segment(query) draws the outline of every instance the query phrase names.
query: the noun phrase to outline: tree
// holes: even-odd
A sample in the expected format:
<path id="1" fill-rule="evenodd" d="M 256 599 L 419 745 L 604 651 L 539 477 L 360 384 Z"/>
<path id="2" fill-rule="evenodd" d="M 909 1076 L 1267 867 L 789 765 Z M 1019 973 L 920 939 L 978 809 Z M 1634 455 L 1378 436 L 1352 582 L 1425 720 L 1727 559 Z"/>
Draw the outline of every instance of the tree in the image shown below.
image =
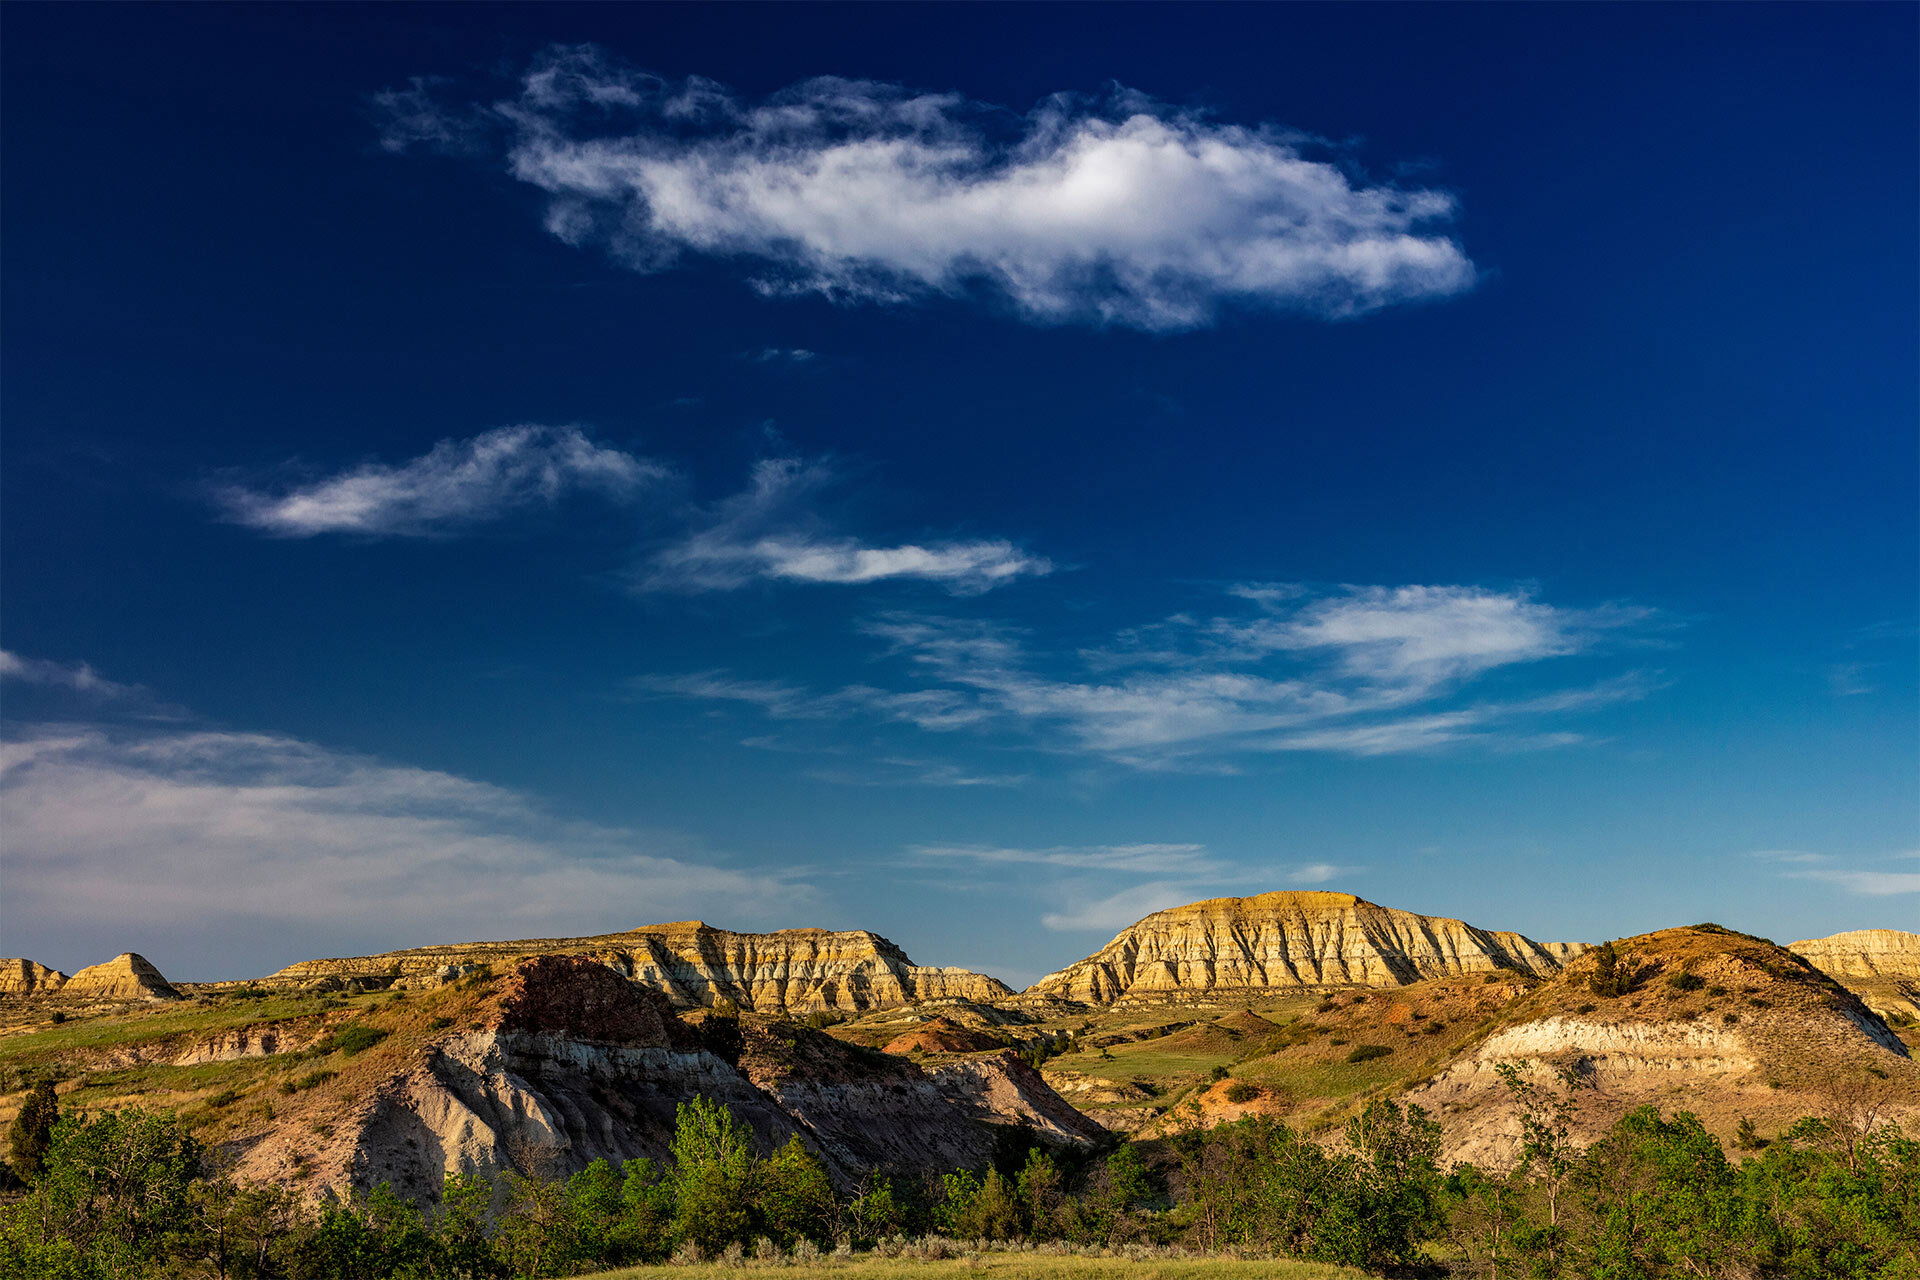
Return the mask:
<path id="1" fill-rule="evenodd" d="M 55 1084 L 50 1080 L 40 1080 L 30 1090 L 8 1132 L 13 1171 L 24 1181 L 30 1184 L 38 1181 L 44 1170 L 44 1161 L 59 1114 Z"/>
<path id="2" fill-rule="evenodd" d="M 835 1211 L 833 1187 L 824 1166 L 801 1142 L 797 1134 L 761 1166 L 755 1199 L 766 1234 L 787 1246 L 802 1238 L 818 1240 L 826 1237 Z"/>
<path id="3" fill-rule="evenodd" d="M 691 1241 L 709 1252 L 746 1237 L 752 1225 L 751 1193 L 755 1162 L 749 1132 L 736 1121 L 729 1110 L 701 1096 L 677 1107 L 675 1134 L 670 1147 L 674 1164 L 672 1178 L 674 1206 L 672 1233 L 677 1239 Z"/>
<path id="4" fill-rule="evenodd" d="M 1031 1232 L 1036 1236 L 1049 1237 L 1057 1235 L 1058 1219 L 1065 1197 L 1065 1180 L 1057 1164 L 1047 1152 L 1037 1147 L 1029 1152 L 1028 1159 L 1015 1178 L 1017 1194 Z"/>

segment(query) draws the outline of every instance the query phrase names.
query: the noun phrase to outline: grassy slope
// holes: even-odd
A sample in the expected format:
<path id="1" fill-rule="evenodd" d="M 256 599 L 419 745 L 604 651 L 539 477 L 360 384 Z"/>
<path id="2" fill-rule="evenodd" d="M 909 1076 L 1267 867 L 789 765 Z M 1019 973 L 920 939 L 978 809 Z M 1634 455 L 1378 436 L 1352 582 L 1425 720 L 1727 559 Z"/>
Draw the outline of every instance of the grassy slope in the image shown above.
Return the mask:
<path id="1" fill-rule="evenodd" d="M 1266 1034 L 1246 1015 L 1244 1002 L 1213 1007 L 1171 1006 L 1157 1014 L 1159 1020 L 1207 1020 L 1168 1035 L 1069 1054 L 1050 1060 L 1046 1067 L 1159 1090 L 1154 1106 L 1170 1110 L 1204 1090 L 1214 1069 L 1225 1068 L 1232 1078 L 1258 1085 L 1298 1122 L 1336 1118 L 1347 1105 L 1427 1073 L 1526 989 L 1528 982 L 1504 977 L 1491 984 L 1476 976 L 1431 981 L 1402 988 L 1305 994 L 1255 1002 L 1253 1012 L 1276 1028 Z M 1135 1010 L 1095 1015 L 1083 1038 L 1151 1025 L 1152 1019 Z M 1345 1060 L 1360 1045 L 1382 1045 L 1391 1053 L 1354 1064 Z M 1097 1119 L 1102 1106 L 1095 1103 L 1087 1108 Z"/>
<path id="2" fill-rule="evenodd" d="M 94 1110 L 125 1105 L 175 1111 L 203 1140 L 216 1143 L 255 1134 L 279 1116 L 337 1110 L 384 1075 L 437 1030 L 440 1018 L 457 1027 L 471 1017 L 481 989 L 449 988 L 400 996 L 385 992 L 356 995 L 285 993 L 250 999 L 224 995 L 99 1011 L 56 1025 L 43 1018 L 0 1034 L 0 1125 L 12 1118 L 31 1083 L 46 1077 L 57 1080 L 63 1109 Z M 167 1061 L 211 1035 L 268 1025 L 305 1037 L 321 1037 L 355 1024 L 387 1032 L 385 1040 L 356 1054 L 325 1045 L 275 1055 L 179 1066 Z"/>
<path id="3" fill-rule="evenodd" d="M 1326 1264 L 1287 1261 L 1210 1258 L 1141 1260 L 1013 1253 L 990 1253 L 952 1260 L 937 1261 L 867 1258 L 768 1268 L 773 1274 L 798 1280 L 829 1276 L 855 1280 L 946 1280 L 990 1275 L 995 1280 L 1202 1280 L 1359 1280 L 1365 1274 L 1357 1270 Z M 592 1280 L 736 1280 L 745 1273 L 742 1267 L 710 1264 L 697 1266 L 651 1266 L 597 1274 Z"/>

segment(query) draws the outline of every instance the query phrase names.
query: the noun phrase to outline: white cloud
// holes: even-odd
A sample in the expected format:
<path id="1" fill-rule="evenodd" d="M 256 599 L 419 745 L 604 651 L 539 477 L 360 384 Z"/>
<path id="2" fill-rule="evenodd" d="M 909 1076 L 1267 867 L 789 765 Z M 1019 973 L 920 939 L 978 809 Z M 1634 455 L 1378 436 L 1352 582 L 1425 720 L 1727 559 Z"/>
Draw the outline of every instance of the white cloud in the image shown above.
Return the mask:
<path id="1" fill-rule="evenodd" d="M 1752 853 L 1751 857 L 1783 866 L 1791 866 L 1799 869 L 1780 871 L 1782 877 L 1827 883 L 1851 893 L 1866 896 L 1892 896 L 1920 892 L 1920 872 L 1834 867 L 1836 858 L 1831 854 L 1785 850 L 1768 850 Z M 1901 862 L 1920 859 L 1920 852 L 1903 852 L 1868 861 Z"/>
<path id="2" fill-rule="evenodd" d="M 1260 607 L 1259 617 L 1175 618 L 1122 633 L 1119 644 L 1066 655 L 1035 652 L 1026 633 L 984 620 L 885 614 L 865 626 L 920 684 L 893 692 L 863 684 L 824 694 L 789 687 L 766 707 L 774 716 L 875 716 L 934 730 L 1017 728 L 1039 736 L 1043 746 L 1095 753 L 1136 768 L 1230 771 L 1234 755 L 1295 752 L 1374 756 L 1475 746 L 1508 751 L 1562 747 L 1585 740 L 1575 732 L 1540 726 L 1540 720 L 1637 700 L 1661 686 L 1656 678 L 1640 672 L 1530 694 L 1468 697 L 1470 686 L 1493 671 L 1586 654 L 1651 618 L 1649 611 L 1621 607 L 1583 610 L 1546 605 L 1523 592 L 1499 593 L 1466 587 L 1344 588 L 1331 592 L 1233 592 Z M 734 695 L 669 676 L 656 687 L 684 696 L 726 698 Z"/>
<path id="3" fill-rule="evenodd" d="M 825 462 L 783 458 L 757 462 L 748 487 L 697 517 L 693 530 L 650 556 L 635 579 L 641 590 L 694 591 L 733 590 L 758 580 L 850 585 L 897 579 L 931 581 L 956 595 L 979 594 L 1022 577 L 1051 573 L 1054 565 L 1003 540 L 962 540 L 874 547 L 827 530 L 816 509 L 815 496 L 837 478 Z"/>
<path id="4" fill-rule="evenodd" d="M 1082 901 L 1064 910 L 1045 914 L 1041 918 L 1042 926 L 1055 931 L 1091 931 L 1116 932 L 1157 911 L 1185 904 L 1196 899 L 1196 888 L 1192 884 L 1178 881 L 1156 881 L 1139 885 L 1105 896 Z"/>
<path id="5" fill-rule="evenodd" d="M 1305 885 L 1323 884 L 1358 871 L 1362 868 L 1324 863 L 1307 864 L 1297 868 L 1286 877 L 1290 883 Z"/>
<path id="6" fill-rule="evenodd" d="M 934 295 L 996 295 L 1024 319 L 1178 330 L 1208 324 L 1224 306 L 1272 308 L 1336 317 L 1457 293 L 1474 283 L 1474 267 L 1445 230 L 1455 202 L 1441 191 L 1364 183 L 1327 158 L 1315 141 L 1273 127 L 1228 125 L 1120 89 L 1100 100 L 1056 94 L 1022 117 L 951 94 L 918 93 L 895 85 L 830 78 L 803 81 L 756 104 L 701 78 L 673 82 L 630 70 L 590 46 L 551 48 L 526 72 L 516 96 L 486 107 L 434 108 L 425 82 L 378 97 L 387 148 L 469 149 L 482 130 L 504 131 L 508 171 L 547 194 L 546 229 L 572 245 L 601 247 L 635 270 L 657 271 L 690 254 L 741 263 L 765 294 L 812 293 L 843 301 L 898 302 Z"/>
<path id="7" fill-rule="evenodd" d="M 669 838 L 561 820 L 521 794 L 454 775 L 338 752 L 276 735 L 208 731 L 137 735 L 96 727 L 40 726 L 6 742 L 0 752 L 0 802 L 7 862 L 7 932 L 22 949 L 66 949 L 46 962 L 85 963 L 138 942 L 161 966 L 197 965 L 201 975 L 246 976 L 248 962 L 276 965 L 311 955 L 449 940 L 587 933 L 706 913 L 722 902 L 733 919 L 766 919 L 808 904 L 812 890 L 787 876 L 730 869 L 660 848 Z"/>
<path id="8" fill-rule="evenodd" d="M 553 504 L 570 491 L 588 491 L 625 499 L 669 474 L 657 464 L 593 442 L 579 428 L 526 425 L 494 429 L 465 440 L 441 440 L 427 454 L 397 466 L 371 461 L 332 477 L 276 491 L 234 485 L 218 495 L 235 521 L 283 537 L 306 537 L 329 533 L 401 536 L 429 536 L 483 522 L 522 508 Z"/>
<path id="9" fill-rule="evenodd" d="M 801 365 L 811 363 L 817 359 L 817 353 L 803 348 L 778 348 L 770 347 L 747 353 L 747 358 L 755 363 L 768 364 Z"/>
<path id="10" fill-rule="evenodd" d="M 1816 880 L 1836 885 L 1852 893 L 1868 896 L 1889 896 L 1920 892 L 1920 872 L 1897 872 L 1829 869 L 1818 869 L 1784 873 L 1793 878 Z"/>
<path id="11" fill-rule="evenodd" d="M 138 692 L 134 687 L 117 683 L 103 678 L 86 662 L 68 663 L 25 657 L 6 650 L 0 650 L 0 679 L 15 680 L 25 683 L 62 688 L 97 697 L 118 697 Z"/>

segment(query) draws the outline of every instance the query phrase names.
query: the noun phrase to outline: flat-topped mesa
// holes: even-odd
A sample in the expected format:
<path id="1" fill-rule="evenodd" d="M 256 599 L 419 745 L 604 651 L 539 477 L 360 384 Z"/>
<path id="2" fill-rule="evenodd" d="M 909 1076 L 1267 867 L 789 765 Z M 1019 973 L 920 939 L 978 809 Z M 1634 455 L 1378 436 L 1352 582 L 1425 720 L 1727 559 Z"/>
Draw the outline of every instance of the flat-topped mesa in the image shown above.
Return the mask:
<path id="1" fill-rule="evenodd" d="M 181 995 L 150 961 L 135 953 L 123 953 L 111 960 L 79 970 L 58 989 L 61 996 L 117 1000 L 180 999 Z"/>
<path id="2" fill-rule="evenodd" d="M 871 932 L 794 929 L 763 933 L 739 933 L 686 920 L 591 937 L 470 943 L 412 949 L 359 958 L 306 961 L 283 969 L 266 980 L 271 985 L 298 985 L 329 980 L 432 981 L 455 977 L 474 966 L 541 954 L 587 955 L 682 1006 L 713 1006 L 727 1001 L 743 1009 L 763 1012 L 862 1011 L 946 999 L 989 1000 L 1012 994 L 999 980 L 966 970 L 915 965 L 896 944 Z"/>
<path id="3" fill-rule="evenodd" d="M 1829 975 L 1836 977 L 1865 977 L 1920 978 L 1920 934 L 1892 929 L 1866 929 L 1839 933 L 1828 937 L 1789 943 L 1787 949 L 1801 956 Z"/>
<path id="4" fill-rule="evenodd" d="M 52 994 L 60 989 L 69 980 L 65 974 L 24 958 L 0 958 L 0 996 L 28 996 Z"/>
<path id="5" fill-rule="evenodd" d="M 1587 948 L 1581 944 L 1541 944 L 1514 932 L 1483 930 L 1452 918 L 1431 917 L 1380 906 L 1350 894 L 1322 891 L 1281 891 L 1249 897 L 1212 899 L 1154 913 L 1125 930 L 1097 954 L 1037 981 L 1025 994 L 1099 1003 L 1206 997 L 1213 994 L 1344 986 L 1390 987 L 1436 977 L 1503 971 L 1545 977 Z"/>

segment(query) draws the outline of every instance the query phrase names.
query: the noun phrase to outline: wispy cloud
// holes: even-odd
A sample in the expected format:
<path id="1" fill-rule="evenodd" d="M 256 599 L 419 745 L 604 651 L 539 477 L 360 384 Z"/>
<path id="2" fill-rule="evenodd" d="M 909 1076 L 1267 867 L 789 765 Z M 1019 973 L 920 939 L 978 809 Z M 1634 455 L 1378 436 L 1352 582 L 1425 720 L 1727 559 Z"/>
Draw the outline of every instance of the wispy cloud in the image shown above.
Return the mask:
<path id="1" fill-rule="evenodd" d="M 1030 780 L 1027 774 L 994 773 L 970 768 L 953 762 L 896 757 L 881 757 L 859 767 L 825 768 L 810 770 L 807 776 L 818 780 L 842 785 L 876 787 L 911 786 L 972 788 L 981 787 L 1005 788 L 1019 786 Z"/>
<path id="2" fill-rule="evenodd" d="M 917 845 L 908 850 L 914 857 L 927 860 L 994 865 L 1028 865 L 1115 874 L 1190 875 L 1211 875 L 1228 869 L 1218 860 L 1208 854 L 1204 845 L 1185 843 L 1143 843 L 1105 846 L 1060 846 L 1034 849 L 1010 848 L 987 845 Z"/>
<path id="3" fill-rule="evenodd" d="M 745 353 L 745 358 L 754 363 L 795 366 L 813 363 L 818 359 L 817 352 L 803 348 L 784 348 L 768 347 Z"/>
<path id="4" fill-rule="evenodd" d="M 106 698 L 120 697 L 138 693 L 137 687 L 114 682 L 101 676 L 86 662 L 67 663 L 27 657 L 5 650 L 0 650 L 0 679 L 59 688 L 95 697 Z"/>
<path id="5" fill-rule="evenodd" d="M 1833 855 L 1794 851 L 1761 851 L 1751 856 L 1766 861 L 1799 868 L 1780 872 L 1783 877 L 1828 883 L 1848 892 L 1864 896 L 1893 896 L 1920 892 L 1920 872 L 1870 867 L 1844 867 L 1829 865 L 1838 861 Z M 1905 852 L 1867 861 L 1888 862 L 1909 862 L 1920 859 L 1920 852 Z M 1849 859 L 1857 864 L 1860 859 Z"/>
<path id="6" fill-rule="evenodd" d="M 1063 932 L 1116 932 L 1128 927 L 1147 915 L 1194 900 L 1195 891 L 1191 883 L 1154 881 L 1138 885 L 1110 894 L 1081 900 L 1064 909 L 1043 914 L 1040 921 L 1046 929 Z"/>
<path id="7" fill-rule="evenodd" d="M 1645 611 L 1621 608 L 1578 610 L 1549 606 L 1524 593 L 1465 587 L 1349 587 L 1325 595 L 1299 590 L 1236 593 L 1259 608 L 1257 617 L 1178 618 L 1154 627 L 1153 647 L 1116 657 L 1116 649 L 1097 653 L 1093 669 L 1122 669 L 1111 676 L 1045 676 L 1019 633 L 977 622 L 902 616 L 880 620 L 871 629 L 917 670 L 951 688 L 966 690 L 993 718 L 1055 726 L 1082 748 L 1141 763 L 1202 751 L 1320 751 L 1369 756 L 1425 750 L 1471 741 L 1548 747 L 1574 741 L 1569 734 L 1514 729 L 1515 723 L 1642 697 L 1655 685 L 1648 677 L 1626 677 L 1527 697 L 1436 706 L 1495 668 L 1533 664 L 1595 648 L 1602 636 L 1644 621 Z"/>
<path id="8" fill-rule="evenodd" d="M 694 517 L 692 530 L 651 554 L 635 578 L 637 588 L 654 591 L 711 591 L 736 589 L 758 580 L 824 584 L 862 584 L 890 580 L 930 581 L 957 595 L 978 594 L 1022 577 L 1050 574 L 1054 565 L 1003 540 L 946 540 L 873 546 L 830 530 L 818 509 L 818 495 L 839 479 L 833 467 L 824 461 L 781 458 L 757 462 L 747 488 Z"/>
<path id="9" fill-rule="evenodd" d="M 1548 605 L 1527 594 L 1466 587 L 1348 587 L 1329 592 L 1267 587 L 1231 593 L 1257 610 L 1256 616 L 1184 616 L 1124 632 L 1113 644 L 1063 655 L 1034 650 L 1029 633 L 985 620 L 891 613 L 865 625 L 918 685 L 889 691 L 864 684 L 822 694 L 783 686 L 778 697 L 739 697 L 724 673 L 652 678 L 658 692 L 760 703 L 775 717 L 875 716 L 934 730 L 1017 728 L 1039 736 L 1042 747 L 1093 753 L 1137 768 L 1230 770 L 1232 755 L 1314 752 L 1373 757 L 1473 745 L 1508 751 L 1558 748 L 1585 740 L 1577 732 L 1541 725 L 1542 720 L 1644 698 L 1661 683 L 1644 671 L 1519 696 L 1467 697 L 1472 684 L 1495 671 L 1588 653 L 1650 621 L 1650 611 L 1619 606 L 1577 610 Z"/>
<path id="10" fill-rule="evenodd" d="M 729 869 L 664 837 L 560 819 L 523 794 L 453 775 L 335 751 L 283 736 L 219 730 L 138 735 L 100 727 L 38 725 L 0 745 L 0 799 L 8 861 L 7 910 L 15 937 L 32 929 L 73 949 L 71 960 L 124 948 L 136 936 L 204 966 L 230 964 L 243 939 L 273 938 L 273 955 L 292 947 L 318 954 L 439 939 L 550 935 L 613 929 L 694 913 L 722 900 L 745 919 L 766 919 L 810 902 L 810 888 L 788 876 Z"/>
<path id="11" fill-rule="evenodd" d="M 599 246 L 636 271 L 660 271 L 689 254 L 745 264 L 763 293 L 812 293 L 847 302 L 899 302 L 930 296 L 995 295 L 1025 319 L 1174 330 L 1206 325 L 1226 306 L 1273 308 L 1336 317 L 1457 293 L 1474 283 L 1474 267 L 1446 232 L 1455 201 L 1444 192 L 1365 183 L 1311 139 L 1270 125 L 1229 125 L 1119 89 L 1099 99 L 1055 94 L 1023 117 L 955 95 L 828 77 L 805 81 L 755 103 L 699 77 L 674 82 L 628 68 L 593 46 L 553 47 L 534 62 L 510 98 L 484 105 L 435 106 L 435 85 L 424 80 L 377 97 L 388 150 L 502 148 L 509 173 L 547 194 L 546 229 L 573 246 Z"/>
<path id="12" fill-rule="evenodd" d="M 333 476 L 287 487 L 225 486 L 216 494 L 234 521 L 282 537 L 307 537 L 331 533 L 392 536 L 431 536 L 472 526 L 518 510 L 552 504 L 572 491 L 592 492 L 625 499 L 669 475 L 661 465 L 594 442 L 578 428 L 523 425 L 495 429 L 467 439 L 439 441 L 427 454 L 400 464 L 367 462 Z"/>

